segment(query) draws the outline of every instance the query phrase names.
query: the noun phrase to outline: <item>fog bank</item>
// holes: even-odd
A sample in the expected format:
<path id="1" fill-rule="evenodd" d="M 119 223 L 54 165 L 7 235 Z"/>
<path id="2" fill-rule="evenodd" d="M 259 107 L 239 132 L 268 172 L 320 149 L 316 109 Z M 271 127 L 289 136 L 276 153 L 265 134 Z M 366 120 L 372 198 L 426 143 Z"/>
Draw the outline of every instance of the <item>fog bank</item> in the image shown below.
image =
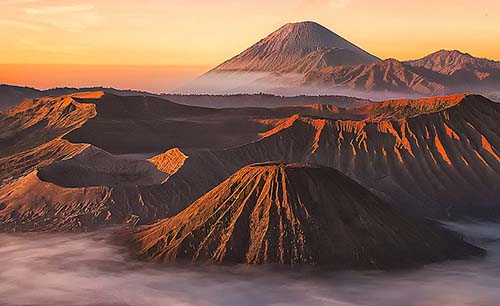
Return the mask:
<path id="1" fill-rule="evenodd" d="M 498 288 L 500 281 L 500 224 L 448 224 L 453 228 L 465 233 L 470 240 L 488 249 L 489 255 L 485 258 L 431 265 L 416 271 L 392 272 L 346 272 L 326 273 L 273 271 L 263 268 L 239 266 L 231 267 L 187 268 L 175 268 L 150 264 L 131 260 L 123 248 L 109 243 L 110 230 L 84 234 L 0 234 L 0 305 L 215 305 L 230 306 L 283 305 L 330 305 L 389 306 L 412 305 L 425 306 L 496 305 L 500 299 Z"/>

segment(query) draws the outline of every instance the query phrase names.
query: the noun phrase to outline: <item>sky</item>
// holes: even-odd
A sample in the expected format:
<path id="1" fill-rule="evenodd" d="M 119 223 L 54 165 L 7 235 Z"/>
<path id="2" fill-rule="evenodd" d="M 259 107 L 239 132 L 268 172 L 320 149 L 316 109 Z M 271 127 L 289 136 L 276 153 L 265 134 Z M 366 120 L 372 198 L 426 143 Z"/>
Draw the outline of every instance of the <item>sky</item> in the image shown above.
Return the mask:
<path id="1" fill-rule="evenodd" d="M 0 36 L 2 43 L 0 62 L 0 83 L 18 84 L 45 88 L 57 86 L 93 86 L 98 85 L 147 90 L 157 92 L 169 91 L 225 60 L 237 54 L 286 23 L 308 20 L 316 21 L 369 52 L 381 58 L 414 59 L 441 49 L 456 49 L 477 56 L 500 60 L 500 0 L 426 0 L 412 1 L 398 0 L 255 0 L 251 1 L 195 0 L 88 0 L 84 1 L 66 0 L 0 0 Z"/>

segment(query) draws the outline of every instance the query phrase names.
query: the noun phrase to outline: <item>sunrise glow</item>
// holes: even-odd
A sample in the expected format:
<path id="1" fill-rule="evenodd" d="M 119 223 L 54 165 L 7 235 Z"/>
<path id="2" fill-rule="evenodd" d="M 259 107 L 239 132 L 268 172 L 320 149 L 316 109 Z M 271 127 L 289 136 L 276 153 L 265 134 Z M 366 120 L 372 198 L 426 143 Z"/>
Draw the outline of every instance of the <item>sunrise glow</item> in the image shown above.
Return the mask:
<path id="1" fill-rule="evenodd" d="M 235 55 L 287 22 L 314 20 L 380 58 L 396 58 L 402 60 L 418 58 L 440 49 L 456 49 L 481 57 L 500 60 L 500 32 L 498 28 L 500 17 L 500 2 L 495 0 L 453 1 L 332 0 L 224 1 L 220 0 L 212 1 L 144 0 L 139 7 L 136 1 L 91 0 L 87 1 L 33 0 L 3 0 L 0 15 L 0 30 L 3 46 L 1 64 L 0 83 L 14 82 L 37 87 L 103 85 L 159 91 L 166 91 Z M 42 65 L 57 65 L 49 72 L 45 72 L 43 81 L 34 76 Z M 130 75 L 140 76 L 131 80 Z"/>

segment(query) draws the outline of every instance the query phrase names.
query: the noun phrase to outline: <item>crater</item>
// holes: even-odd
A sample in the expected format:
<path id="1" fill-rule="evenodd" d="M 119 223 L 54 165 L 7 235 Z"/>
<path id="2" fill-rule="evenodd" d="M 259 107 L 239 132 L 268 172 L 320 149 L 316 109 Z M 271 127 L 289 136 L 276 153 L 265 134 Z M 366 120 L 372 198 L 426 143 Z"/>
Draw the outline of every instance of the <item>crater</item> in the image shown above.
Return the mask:
<path id="1" fill-rule="evenodd" d="M 159 184 L 168 177 L 168 173 L 159 170 L 155 165 L 148 161 L 144 160 L 134 160 L 116 157 L 96 147 L 90 147 L 77 156 L 71 159 L 59 161 L 38 170 L 38 176 L 42 181 L 53 183 L 60 186 L 70 188 L 101 186 L 105 186 L 109 187 L 120 186 L 152 185 Z"/>

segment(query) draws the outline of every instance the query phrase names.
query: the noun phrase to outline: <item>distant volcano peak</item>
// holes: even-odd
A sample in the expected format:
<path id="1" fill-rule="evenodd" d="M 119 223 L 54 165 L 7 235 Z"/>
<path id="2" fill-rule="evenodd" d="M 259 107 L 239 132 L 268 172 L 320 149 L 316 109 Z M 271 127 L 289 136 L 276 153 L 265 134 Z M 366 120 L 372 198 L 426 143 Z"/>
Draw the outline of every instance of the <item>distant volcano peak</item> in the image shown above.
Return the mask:
<path id="1" fill-rule="evenodd" d="M 213 69 L 212 72 L 233 71 L 296 72 L 301 73 L 305 72 L 297 68 L 297 63 L 305 60 L 318 64 L 312 65 L 305 63 L 300 67 L 316 68 L 328 65 L 328 61 L 324 60 L 324 56 L 325 52 L 313 56 L 309 56 L 311 52 L 322 50 L 327 51 L 331 49 L 338 50 L 345 50 L 349 52 L 348 56 L 344 53 L 339 55 L 344 63 L 335 61 L 335 65 L 350 64 L 365 64 L 379 61 L 379 59 L 346 40 L 318 23 L 310 21 L 288 23 L 284 25 L 241 53 Z"/>

